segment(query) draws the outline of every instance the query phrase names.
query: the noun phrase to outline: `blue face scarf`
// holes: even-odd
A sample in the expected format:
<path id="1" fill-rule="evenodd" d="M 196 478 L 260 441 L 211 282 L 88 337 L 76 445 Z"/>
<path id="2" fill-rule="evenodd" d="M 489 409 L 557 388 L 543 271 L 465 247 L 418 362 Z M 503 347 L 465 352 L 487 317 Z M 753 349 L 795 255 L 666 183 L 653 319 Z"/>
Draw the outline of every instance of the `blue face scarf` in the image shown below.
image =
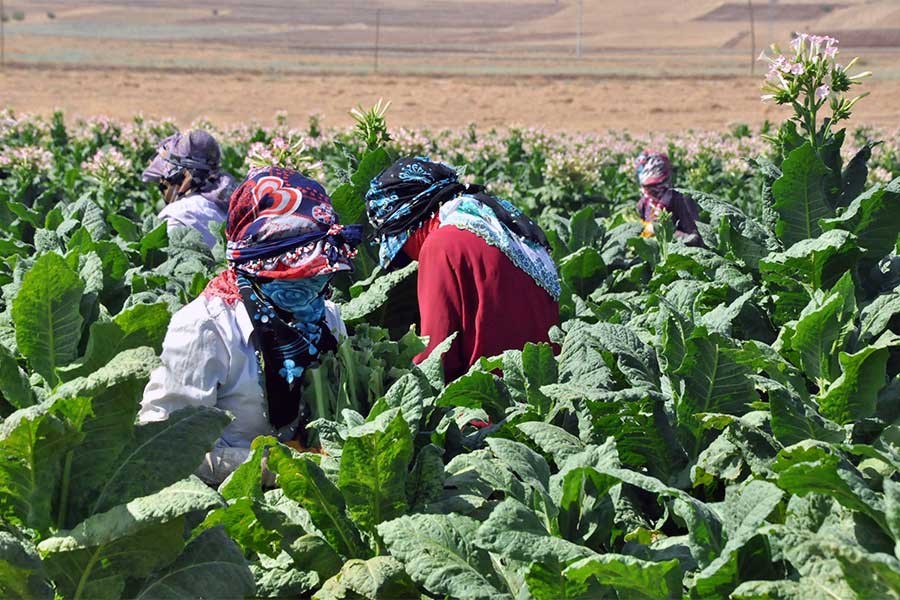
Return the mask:
<path id="1" fill-rule="evenodd" d="M 304 370 L 315 361 L 322 351 L 334 351 L 338 345 L 325 323 L 325 307 L 324 292 L 331 278 L 327 275 L 303 279 L 260 281 L 239 273 L 238 284 L 244 303 L 253 323 L 265 376 L 265 386 L 271 424 L 277 428 L 292 423 L 299 415 L 304 422 L 309 415 L 301 397 L 301 387 Z"/>

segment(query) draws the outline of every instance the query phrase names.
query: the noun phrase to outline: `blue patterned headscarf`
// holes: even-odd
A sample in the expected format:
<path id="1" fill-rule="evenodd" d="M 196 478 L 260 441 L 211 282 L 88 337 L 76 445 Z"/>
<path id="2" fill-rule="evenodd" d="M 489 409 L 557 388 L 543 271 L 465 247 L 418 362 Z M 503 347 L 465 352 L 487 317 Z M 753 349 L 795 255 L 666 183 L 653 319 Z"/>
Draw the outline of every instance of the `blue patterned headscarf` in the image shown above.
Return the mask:
<path id="1" fill-rule="evenodd" d="M 382 267 L 386 268 L 395 260 L 411 234 L 436 212 L 441 203 L 465 191 L 466 187 L 459 182 L 456 171 L 447 165 L 430 161 L 421 157 L 400 159 L 372 180 L 369 191 L 366 196 L 366 205 L 368 218 L 376 230 L 375 234 L 380 243 L 379 255 Z"/>

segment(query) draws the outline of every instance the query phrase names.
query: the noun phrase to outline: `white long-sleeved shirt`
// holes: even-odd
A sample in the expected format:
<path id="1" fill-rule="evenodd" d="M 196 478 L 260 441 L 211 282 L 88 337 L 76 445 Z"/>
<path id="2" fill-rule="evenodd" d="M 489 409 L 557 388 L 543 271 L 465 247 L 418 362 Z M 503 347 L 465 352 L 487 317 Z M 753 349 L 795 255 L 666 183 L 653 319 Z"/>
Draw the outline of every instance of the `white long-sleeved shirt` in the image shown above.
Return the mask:
<path id="1" fill-rule="evenodd" d="M 164 207 L 158 216 L 167 223 L 167 230 L 183 227 L 193 228 L 200 232 L 204 241 L 210 249 L 216 245 L 216 239 L 210 228 L 212 224 L 223 223 L 227 220 L 227 212 L 222 206 L 199 194 L 194 194 L 172 202 Z"/>
<path id="2" fill-rule="evenodd" d="M 212 452 L 208 454 L 197 474 L 207 482 L 219 483 L 248 457 L 252 440 L 261 435 L 273 435 L 284 441 L 292 439 L 297 430 L 297 421 L 276 431 L 269 422 L 261 369 L 257 359 L 252 322 L 242 302 L 227 304 L 221 298 L 200 296 L 173 315 L 164 341 L 161 357 L 162 365 L 152 372 L 144 393 L 138 418 L 140 422 L 164 421 L 173 412 L 191 406 L 215 407 L 230 412 L 235 418 L 225 429 Z M 336 305 L 326 300 L 326 323 L 338 340 L 346 336 L 346 330 Z"/>

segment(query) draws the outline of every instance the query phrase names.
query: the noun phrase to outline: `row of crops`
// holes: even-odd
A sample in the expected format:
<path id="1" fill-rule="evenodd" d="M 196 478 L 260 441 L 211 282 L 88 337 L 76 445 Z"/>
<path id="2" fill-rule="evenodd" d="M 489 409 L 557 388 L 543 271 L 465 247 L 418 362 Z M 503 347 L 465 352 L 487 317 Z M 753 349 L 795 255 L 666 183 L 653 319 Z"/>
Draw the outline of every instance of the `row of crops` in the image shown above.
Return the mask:
<path id="1" fill-rule="evenodd" d="M 48 118 L 2 114 L 0 133 L 0 596 L 30 598 L 310 597 L 321 598 L 880 598 L 900 595 L 900 219 L 900 138 L 895 134 L 864 129 L 805 137 L 790 123 L 766 140 L 742 127 L 726 133 L 643 138 L 618 133 L 592 137 L 527 130 L 387 131 L 381 110 L 360 115 L 355 129 L 327 131 L 315 117 L 302 129 L 291 129 L 280 115 L 273 126 L 214 130 L 223 144 L 225 168 L 242 177 L 250 165 L 275 161 L 313 172 L 327 185 L 344 222 L 363 220 L 361 201 L 368 179 L 394 155 L 426 154 L 465 168 L 465 176 L 527 209 L 547 231 L 562 278 L 562 325 L 552 334 L 561 351 L 539 344 L 485 359 L 447 386 L 437 354 L 415 368 L 410 359 L 424 346 L 416 334 L 415 265 L 387 275 L 375 269 L 371 247 L 360 253 L 357 271 L 336 285 L 351 336 L 306 376 L 304 398 L 311 404 L 320 453 L 300 453 L 269 438 L 256 439 L 252 458 L 216 491 L 191 476 L 230 418 L 212 408 L 183 409 L 164 422 L 136 425 L 135 415 L 172 313 L 197 295 L 225 263 L 221 244 L 210 251 L 192 229 L 170 234 L 155 215 L 162 199 L 137 176 L 172 123 L 138 118 L 127 124 L 98 118 L 68 126 L 60 113 Z M 641 238 L 630 159 L 645 145 L 670 150 L 682 185 L 700 204 L 704 249 L 676 242 L 671 223 L 662 222 L 655 238 Z M 263 466 L 277 478 L 275 489 L 263 485 Z"/>

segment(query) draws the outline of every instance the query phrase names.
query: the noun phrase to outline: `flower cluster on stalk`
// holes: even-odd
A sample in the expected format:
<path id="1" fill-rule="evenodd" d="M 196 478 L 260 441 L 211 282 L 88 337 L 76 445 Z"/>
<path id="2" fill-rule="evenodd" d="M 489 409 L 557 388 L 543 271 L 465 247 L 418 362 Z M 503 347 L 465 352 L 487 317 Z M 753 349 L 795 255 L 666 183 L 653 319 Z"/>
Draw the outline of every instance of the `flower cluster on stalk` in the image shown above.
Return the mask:
<path id="1" fill-rule="evenodd" d="M 17 147 L 8 147 L 0 151 L 0 170 L 15 173 L 24 173 L 35 174 L 52 172 L 54 161 L 53 154 L 42 147 L 30 145 Z"/>
<path id="2" fill-rule="evenodd" d="M 89 177 L 97 181 L 103 187 L 109 189 L 119 186 L 127 178 L 131 176 L 132 166 L 119 149 L 112 147 L 106 147 L 97 151 L 92 158 L 82 163 L 81 168 Z"/>
<path id="3" fill-rule="evenodd" d="M 274 137 L 269 143 L 257 142 L 252 143 L 248 150 L 244 167 L 250 171 L 255 169 L 271 166 L 279 166 L 294 169 L 313 179 L 323 180 L 322 163 L 318 161 L 311 155 L 303 137 L 295 132 L 292 138 Z"/>
<path id="4" fill-rule="evenodd" d="M 795 118 L 815 143 L 815 136 L 826 137 L 835 124 L 850 117 L 853 107 L 866 93 L 850 98 L 845 95 L 855 85 L 859 84 L 862 79 L 871 75 L 868 71 L 851 75 L 850 71 L 859 59 L 855 58 L 845 65 L 838 62 L 839 41 L 832 37 L 800 33 L 791 42 L 791 52 L 785 53 L 776 45 L 771 45 L 771 55 L 764 52 L 758 58 L 770 64 L 763 88 L 762 101 L 774 101 L 780 105 L 790 104 L 795 112 Z M 818 119 L 826 104 L 830 110 L 830 115 L 825 119 L 823 129 L 819 131 Z"/>

